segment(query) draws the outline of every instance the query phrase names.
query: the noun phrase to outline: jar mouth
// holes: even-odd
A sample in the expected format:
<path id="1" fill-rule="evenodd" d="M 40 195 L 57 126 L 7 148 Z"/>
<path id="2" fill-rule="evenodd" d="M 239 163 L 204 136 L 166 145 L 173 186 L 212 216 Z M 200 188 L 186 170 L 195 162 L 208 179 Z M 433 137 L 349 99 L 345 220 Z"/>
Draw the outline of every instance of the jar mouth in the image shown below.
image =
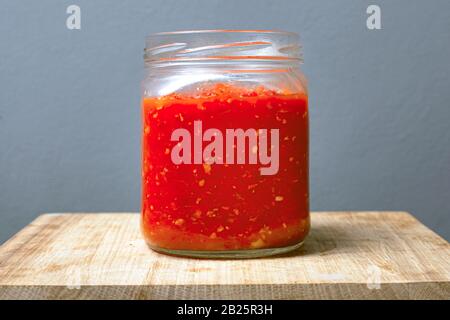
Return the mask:
<path id="1" fill-rule="evenodd" d="M 288 34 L 298 36 L 298 34 L 294 32 L 287 31 L 281 30 L 271 30 L 253 29 L 255 30 L 249 29 L 200 29 L 198 30 L 183 30 L 175 31 L 161 32 L 153 33 L 150 37 L 153 35 L 159 35 L 182 34 L 187 34 L 210 33 L 255 33 L 280 34 Z"/>
<path id="2" fill-rule="evenodd" d="M 149 35 L 146 39 L 146 47 L 144 51 L 144 59 L 146 63 L 182 62 L 221 61 L 219 62 L 250 60 L 255 62 L 262 61 L 301 63 L 303 60 L 300 42 L 298 34 L 293 32 L 274 30 L 218 30 L 199 30 L 164 32 L 156 33 Z"/>

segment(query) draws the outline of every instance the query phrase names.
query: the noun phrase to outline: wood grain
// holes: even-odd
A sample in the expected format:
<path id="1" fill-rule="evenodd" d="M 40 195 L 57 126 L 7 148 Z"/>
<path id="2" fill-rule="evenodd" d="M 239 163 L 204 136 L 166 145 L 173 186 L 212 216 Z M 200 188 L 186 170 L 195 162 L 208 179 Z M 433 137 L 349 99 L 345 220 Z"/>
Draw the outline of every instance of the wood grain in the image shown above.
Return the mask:
<path id="1" fill-rule="evenodd" d="M 101 213 L 97 214 L 48 214 L 42 215 L 0 247 L 0 299 L 237 299 L 450 299 L 450 245 L 410 215 L 402 212 L 332 212 L 312 214 L 312 232 L 303 247 L 295 252 L 280 257 L 249 260 L 207 260 L 172 257 L 153 252 L 145 244 L 140 235 L 138 214 Z"/>

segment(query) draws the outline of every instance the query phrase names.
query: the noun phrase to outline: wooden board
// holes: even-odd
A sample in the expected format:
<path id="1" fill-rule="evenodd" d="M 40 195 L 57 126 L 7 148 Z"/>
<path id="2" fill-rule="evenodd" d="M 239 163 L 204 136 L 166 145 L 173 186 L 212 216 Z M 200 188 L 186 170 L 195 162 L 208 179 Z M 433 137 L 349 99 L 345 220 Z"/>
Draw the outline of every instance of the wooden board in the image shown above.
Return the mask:
<path id="1" fill-rule="evenodd" d="M 206 299 L 218 298 L 225 299 L 450 299 L 450 244 L 405 212 L 335 212 L 333 213 L 312 213 L 312 232 L 303 247 L 295 252 L 280 257 L 249 260 L 207 260 L 172 257 L 153 252 L 145 244 L 140 235 L 138 214 L 46 214 L 41 216 L 0 247 L 0 299 Z"/>

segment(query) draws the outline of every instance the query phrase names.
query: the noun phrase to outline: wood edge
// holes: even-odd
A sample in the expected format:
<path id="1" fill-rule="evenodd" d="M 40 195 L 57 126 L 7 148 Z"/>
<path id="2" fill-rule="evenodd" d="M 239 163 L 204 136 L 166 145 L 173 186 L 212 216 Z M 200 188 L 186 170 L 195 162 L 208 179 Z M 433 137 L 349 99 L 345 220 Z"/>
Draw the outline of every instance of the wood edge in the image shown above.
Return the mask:
<path id="1" fill-rule="evenodd" d="M 418 218 L 414 215 L 410 213 L 405 211 L 402 211 L 398 213 L 400 213 L 404 214 L 406 218 L 408 218 L 416 223 L 425 229 L 430 233 L 437 238 L 442 242 L 447 244 L 450 245 L 450 244 L 445 238 L 429 227 Z"/>
<path id="2" fill-rule="evenodd" d="M 131 216 L 129 215 L 137 216 L 141 214 L 138 212 L 65 212 L 63 213 L 43 213 L 38 216 L 35 220 L 36 220 L 41 217 L 47 218 L 60 217 L 58 216 L 67 217 L 72 217 L 76 216 L 81 217 L 98 216 L 96 217 L 102 216 L 106 216 L 110 215 L 117 216 Z"/>
<path id="3" fill-rule="evenodd" d="M 392 215 L 394 214 L 398 216 L 402 216 L 406 218 L 416 218 L 412 214 L 406 211 L 388 211 L 382 210 L 384 211 L 370 210 L 344 210 L 340 211 L 311 211 L 311 214 L 341 214 L 362 215 L 370 215 L 374 214 L 381 215 Z"/>
<path id="4" fill-rule="evenodd" d="M 56 216 L 56 214 L 51 214 L 43 213 L 45 214 L 41 214 L 36 217 L 29 223 L 25 226 L 19 230 L 3 243 L 1 244 L 0 245 L 0 256 L 1 254 L 1 250 L 6 247 L 12 244 L 19 238 L 28 233 L 31 227 L 38 225 L 42 221 L 40 220 L 45 220 L 47 217 Z"/>
<path id="5" fill-rule="evenodd" d="M 65 286 L 16 286 L 0 285 L 0 300 L 87 300 L 91 299 L 106 300 L 156 300 L 165 299 L 170 300 L 191 299 L 195 300 L 212 299 L 237 300 L 248 299 L 291 300 L 331 300 L 335 299 L 356 300 L 390 299 L 413 300 L 450 300 L 450 281 L 443 282 L 419 282 L 397 283 L 382 283 L 380 288 L 369 289 L 366 284 L 358 283 L 325 283 L 303 284 L 291 284 L 233 285 L 128 285 L 110 286 L 106 285 L 94 286 L 84 286 L 77 288 L 72 288 Z"/>

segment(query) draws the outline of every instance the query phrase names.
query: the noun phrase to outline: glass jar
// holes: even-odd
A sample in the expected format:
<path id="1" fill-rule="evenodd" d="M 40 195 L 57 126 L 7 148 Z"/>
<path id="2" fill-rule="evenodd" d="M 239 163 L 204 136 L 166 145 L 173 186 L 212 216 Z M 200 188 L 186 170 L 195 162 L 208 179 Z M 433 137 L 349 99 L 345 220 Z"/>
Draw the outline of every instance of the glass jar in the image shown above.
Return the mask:
<path id="1" fill-rule="evenodd" d="M 308 103 L 306 81 L 299 67 L 302 59 L 298 35 L 289 32 L 244 30 L 206 30 L 159 33 L 148 36 L 144 55 L 146 71 L 143 87 L 142 111 L 143 121 L 142 143 L 143 153 L 142 182 L 142 231 L 148 246 L 159 252 L 178 255 L 219 258 L 245 258 L 267 256 L 286 252 L 298 248 L 304 240 L 310 229 L 308 171 Z"/>

